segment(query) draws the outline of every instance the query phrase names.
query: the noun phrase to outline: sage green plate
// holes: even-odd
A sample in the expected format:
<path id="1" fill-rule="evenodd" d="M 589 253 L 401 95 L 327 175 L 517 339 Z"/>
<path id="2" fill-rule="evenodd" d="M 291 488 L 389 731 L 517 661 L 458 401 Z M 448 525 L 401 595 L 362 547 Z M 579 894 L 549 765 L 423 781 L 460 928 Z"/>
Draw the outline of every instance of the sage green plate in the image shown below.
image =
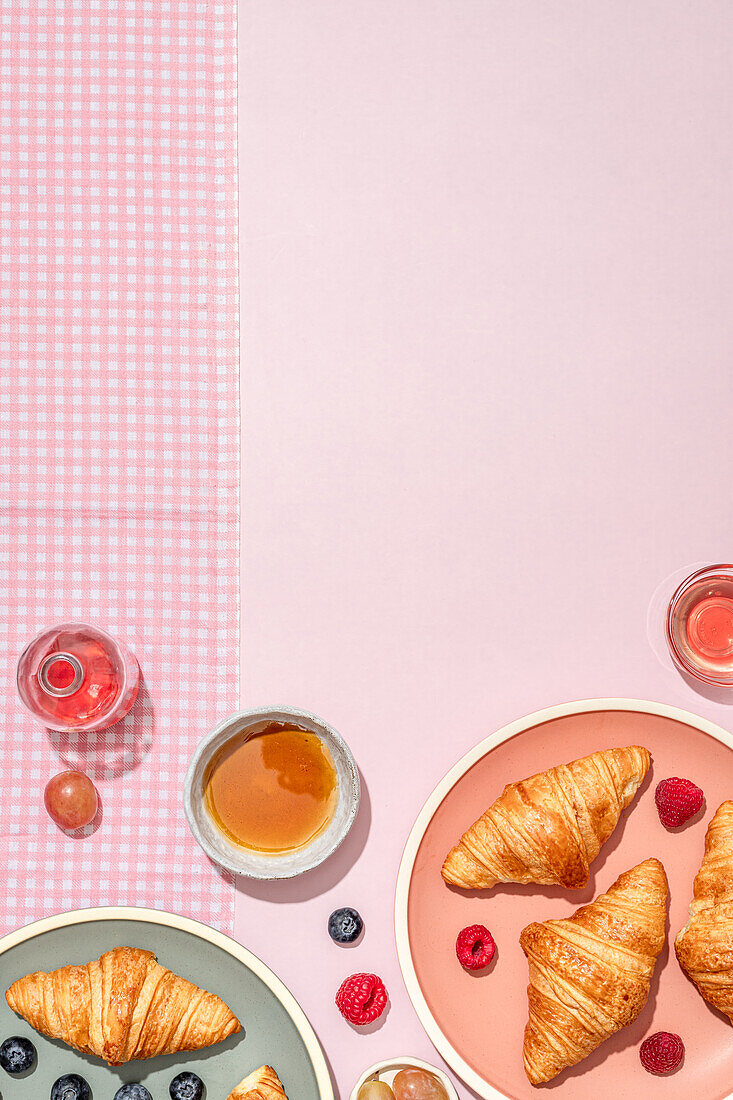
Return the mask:
<path id="1" fill-rule="evenodd" d="M 78 1073 L 89 1082 L 94 1100 L 112 1100 L 122 1082 L 142 1082 L 156 1100 L 169 1100 L 169 1083 L 183 1069 L 197 1073 L 206 1084 L 205 1100 L 224 1100 L 244 1076 L 264 1063 L 275 1067 L 291 1100 L 333 1100 L 333 1091 L 324 1054 L 306 1017 L 284 985 L 261 961 L 231 939 L 192 920 L 157 911 L 132 908 L 108 908 L 77 911 L 39 921 L 0 939 L 0 1041 L 12 1035 L 28 1036 L 35 1045 L 39 1056 L 34 1069 L 16 1079 L 0 1070 L 0 1094 L 3 1100 L 48 1100 L 53 1082 L 64 1073 Z M 68 964 L 84 964 L 116 945 L 152 949 L 162 965 L 222 997 L 241 1021 L 243 1032 L 203 1051 L 133 1062 L 114 1068 L 37 1033 L 9 1009 L 2 994 L 14 980 L 36 970 L 49 971 Z"/>

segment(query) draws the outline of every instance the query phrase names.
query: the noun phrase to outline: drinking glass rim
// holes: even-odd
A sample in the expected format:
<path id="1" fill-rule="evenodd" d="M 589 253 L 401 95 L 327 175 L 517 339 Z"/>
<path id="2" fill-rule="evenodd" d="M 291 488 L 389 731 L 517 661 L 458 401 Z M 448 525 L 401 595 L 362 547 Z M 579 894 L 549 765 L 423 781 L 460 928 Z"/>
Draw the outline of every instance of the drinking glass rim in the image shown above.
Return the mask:
<path id="1" fill-rule="evenodd" d="M 692 585 L 703 577 L 723 575 L 733 581 L 733 565 L 726 563 L 702 566 L 683 579 L 674 591 L 668 603 L 665 631 L 669 651 L 677 667 L 701 682 L 714 686 L 733 687 L 733 679 L 723 679 L 705 673 L 697 666 L 689 662 L 685 655 L 678 647 L 674 631 L 675 613 L 680 601 Z"/>

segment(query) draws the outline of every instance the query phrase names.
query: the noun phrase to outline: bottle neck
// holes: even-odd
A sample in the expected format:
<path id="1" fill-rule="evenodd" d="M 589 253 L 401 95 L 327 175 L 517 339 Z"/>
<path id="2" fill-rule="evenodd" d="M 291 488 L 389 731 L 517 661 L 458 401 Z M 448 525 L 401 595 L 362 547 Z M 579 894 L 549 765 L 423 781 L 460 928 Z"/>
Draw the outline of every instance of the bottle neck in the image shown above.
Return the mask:
<path id="1" fill-rule="evenodd" d="M 44 659 L 38 671 L 38 681 L 43 691 L 48 695 L 56 698 L 70 696 L 78 690 L 84 679 L 84 670 L 78 658 L 72 654 L 64 652 L 54 652 Z"/>

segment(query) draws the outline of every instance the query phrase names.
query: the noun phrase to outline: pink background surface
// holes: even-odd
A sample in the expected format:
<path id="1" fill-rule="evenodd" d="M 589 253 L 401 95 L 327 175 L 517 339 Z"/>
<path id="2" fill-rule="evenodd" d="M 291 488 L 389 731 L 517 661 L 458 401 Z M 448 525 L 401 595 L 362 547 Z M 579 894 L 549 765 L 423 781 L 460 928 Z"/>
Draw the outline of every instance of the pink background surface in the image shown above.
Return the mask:
<path id="1" fill-rule="evenodd" d="M 402 1052 L 437 1059 L 406 997 L 397 964 L 392 928 L 393 891 L 402 847 L 420 806 L 438 779 L 465 750 L 508 720 L 549 704 L 586 696 L 637 696 L 675 703 L 730 727 L 733 710 L 698 694 L 657 658 L 647 636 L 646 614 L 659 583 L 688 563 L 730 559 L 733 518 L 720 473 L 731 468 L 732 227 L 733 9 L 724 2 L 507 3 L 490 0 L 269 0 L 240 4 L 241 235 L 244 410 L 243 703 L 294 703 L 320 712 L 345 735 L 360 762 L 369 796 L 350 842 L 327 866 L 295 884 L 238 888 L 236 934 L 284 978 L 309 1014 L 327 1050 L 342 1098 L 368 1063 Z M 375 969 L 388 983 L 392 1008 L 379 1029 L 358 1035 L 339 1017 L 331 998 L 344 975 Z M 353 952 L 332 946 L 324 930 L 328 913 L 342 903 L 358 906 L 367 921 L 366 938 Z"/>

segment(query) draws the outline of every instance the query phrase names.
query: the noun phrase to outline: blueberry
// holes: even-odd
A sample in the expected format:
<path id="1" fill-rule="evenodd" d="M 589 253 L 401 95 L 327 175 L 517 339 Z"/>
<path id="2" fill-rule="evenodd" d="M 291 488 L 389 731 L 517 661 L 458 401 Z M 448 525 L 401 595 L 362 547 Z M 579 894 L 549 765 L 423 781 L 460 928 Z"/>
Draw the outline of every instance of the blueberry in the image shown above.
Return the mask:
<path id="1" fill-rule="evenodd" d="M 64 1075 L 55 1081 L 52 1087 L 50 1100 L 90 1100 L 91 1094 L 90 1088 L 86 1080 L 75 1073 Z"/>
<path id="2" fill-rule="evenodd" d="M 363 922 L 361 917 L 355 909 L 346 907 L 334 911 L 329 918 L 328 927 L 329 934 L 336 943 L 353 943 L 359 936 L 363 928 Z"/>
<path id="3" fill-rule="evenodd" d="M 194 1073 L 188 1071 L 184 1071 L 177 1075 L 170 1084 L 169 1089 L 171 1100 L 202 1100 L 204 1092 L 204 1085 L 202 1080 Z"/>
<path id="4" fill-rule="evenodd" d="M 32 1042 L 26 1038 L 17 1036 L 6 1039 L 0 1046 L 0 1066 L 10 1074 L 17 1075 L 30 1069 L 36 1058 L 36 1050 Z"/>
<path id="5" fill-rule="evenodd" d="M 137 1083 L 125 1084 L 115 1093 L 114 1100 L 152 1100 L 152 1096 L 144 1085 Z"/>

